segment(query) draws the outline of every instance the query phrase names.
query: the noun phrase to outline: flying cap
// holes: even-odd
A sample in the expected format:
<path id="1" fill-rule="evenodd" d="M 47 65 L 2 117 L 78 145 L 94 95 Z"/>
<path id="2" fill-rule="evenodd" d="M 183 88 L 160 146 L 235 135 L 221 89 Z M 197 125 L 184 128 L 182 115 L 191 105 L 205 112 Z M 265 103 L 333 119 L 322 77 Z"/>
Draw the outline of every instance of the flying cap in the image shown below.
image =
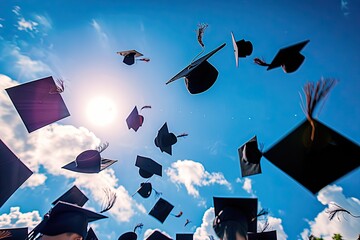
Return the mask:
<path id="1" fill-rule="evenodd" d="M 168 81 L 165 83 L 168 84 L 176 80 L 184 77 L 185 79 L 186 86 L 188 90 L 191 94 L 196 94 L 201 93 L 209 89 L 215 82 L 218 76 L 218 72 L 214 66 L 210 64 L 207 60 L 213 55 L 225 46 L 225 43 L 206 55 L 193 62 L 189 65 Z"/>
<path id="2" fill-rule="evenodd" d="M 215 213 L 215 218 L 213 224 L 213 228 L 215 232 L 219 238 L 223 238 L 225 235 L 231 238 L 231 235 L 235 235 L 237 232 L 243 236 L 246 237 L 247 232 L 257 232 L 257 208 L 258 202 L 257 198 L 233 198 L 213 197 Z"/>
<path id="3" fill-rule="evenodd" d="M 123 62 L 128 65 L 133 65 L 135 62 L 135 58 L 142 56 L 144 55 L 135 50 L 125 50 L 127 51 L 121 51 L 116 53 L 119 54 L 122 56 L 124 56 Z"/>
<path id="4" fill-rule="evenodd" d="M 90 227 L 88 231 L 87 230 L 87 235 L 85 240 L 98 240 L 98 239 L 95 233 L 91 227 Z"/>
<path id="5" fill-rule="evenodd" d="M 5 89 L 14 105 L 22 120 L 29 133 L 66 117 L 71 116 L 59 92 L 61 92 L 51 76 L 48 77 L 44 78 L 9 88 Z"/>
<path id="6" fill-rule="evenodd" d="M 126 122 L 129 129 L 131 129 L 131 128 L 136 132 L 143 123 L 144 119 L 145 118 L 141 115 L 139 115 L 136 105 L 134 108 L 128 117 L 127 116 Z"/>
<path id="7" fill-rule="evenodd" d="M 360 166 L 360 147 L 356 144 L 317 120 L 313 119 L 315 130 L 315 137 L 313 141 L 310 138 L 312 127 L 308 120 L 304 121 L 292 130 L 284 137 L 264 153 L 264 157 L 303 186 L 314 194 L 329 184 Z"/>
<path id="8" fill-rule="evenodd" d="M 148 198 L 151 194 L 152 190 L 152 186 L 150 182 L 145 182 L 140 184 L 140 188 L 137 190 L 137 194 L 138 193 L 144 198 Z"/>
<path id="9" fill-rule="evenodd" d="M 171 240 L 173 239 L 169 237 L 160 232 L 161 231 L 155 230 L 152 234 L 148 236 L 145 240 Z"/>
<path id="10" fill-rule="evenodd" d="M 123 234 L 117 239 L 120 240 L 136 240 L 137 238 L 137 234 L 134 232 L 127 232 Z"/>
<path id="11" fill-rule="evenodd" d="M 16 240 L 23 240 L 27 238 L 28 232 L 28 228 L 26 227 L 24 228 L 18 228 L 4 229 L 0 229 L 0 239 L 11 240 L 9 239 Z"/>
<path id="12" fill-rule="evenodd" d="M 150 158 L 145 157 L 137 155 L 136 161 L 135 164 L 136 167 L 139 167 L 139 174 L 144 178 L 149 178 L 153 176 L 155 174 L 161 177 L 162 175 L 162 165 L 161 165 Z"/>
<path id="13" fill-rule="evenodd" d="M 275 229 L 274 231 L 270 231 L 255 233 L 248 233 L 248 240 L 277 240 L 277 235 Z"/>
<path id="14" fill-rule="evenodd" d="M 253 50 L 253 46 L 251 42 L 250 41 L 246 41 L 243 39 L 239 41 L 236 41 L 233 33 L 231 32 L 232 41 L 234 50 L 236 65 L 237 68 L 238 66 L 238 58 L 245 58 L 246 56 L 250 56 Z"/>
<path id="15" fill-rule="evenodd" d="M 76 205 L 60 201 L 52 208 L 48 216 L 44 217 L 43 222 L 39 224 L 42 225 L 38 231 L 38 232 L 48 236 L 54 236 L 59 235 L 65 233 L 75 233 L 80 235 L 84 240 L 87 235 L 87 231 L 88 223 L 102 219 L 107 218 L 106 216 L 99 214 L 89 210 L 83 208 Z"/>
<path id="16" fill-rule="evenodd" d="M 174 206 L 167 201 L 162 198 L 159 198 L 159 199 L 153 207 L 149 213 L 149 214 L 158 220 L 162 223 L 164 222 L 174 207 Z"/>
<path id="17" fill-rule="evenodd" d="M 170 155 L 172 155 L 172 145 L 173 145 L 177 142 L 177 138 L 175 134 L 174 133 L 170 133 L 168 129 L 167 122 L 165 122 L 159 131 L 155 139 L 154 140 L 156 146 L 160 148 L 161 152 L 165 152 L 169 154 Z"/>
<path id="18" fill-rule="evenodd" d="M 52 203 L 52 205 L 54 205 L 58 202 L 60 201 L 78 205 L 78 206 L 82 207 L 88 200 L 87 196 L 81 192 L 79 188 L 78 189 L 75 185 L 67 191 L 61 196 Z"/>
<path id="19" fill-rule="evenodd" d="M 252 175 L 261 173 L 261 169 L 260 162 L 262 155 L 261 151 L 258 148 L 258 146 L 257 137 L 255 136 L 252 138 L 243 145 L 238 149 L 238 152 L 240 160 L 240 165 L 242 177 L 250 176 Z"/>
<path id="20" fill-rule="evenodd" d="M 280 49 L 266 70 L 270 70 L 278 67 L 282 67 L 285 73 L 291 73 L 297 70 L 303 62 L 305 58 L 300 52 L 310 40 L 308 40 Z"/>
<path id="21" fill-rule="evenodd" d="M 11 196 L 33 173 L 6 145 L 0 139 L 0 208 Z"/>
<path id="22" fill-rule="evenodd" d="M 176 240 L 193 240 L 193 234 L 191 233 L 177 233 L 176 236 Z"/>
<path id="23" fill-rule="evenodd" d="M 95 150 L 86 150 L 78 155 L 75 160 L 62 167 L 63 168 L 72 171 L 82 173 L 98 173 L 103 170 L 107 168 L 116 162 L 118 161 L 116 160 L 104 159 L 99 155 L 101 151 Z"/>

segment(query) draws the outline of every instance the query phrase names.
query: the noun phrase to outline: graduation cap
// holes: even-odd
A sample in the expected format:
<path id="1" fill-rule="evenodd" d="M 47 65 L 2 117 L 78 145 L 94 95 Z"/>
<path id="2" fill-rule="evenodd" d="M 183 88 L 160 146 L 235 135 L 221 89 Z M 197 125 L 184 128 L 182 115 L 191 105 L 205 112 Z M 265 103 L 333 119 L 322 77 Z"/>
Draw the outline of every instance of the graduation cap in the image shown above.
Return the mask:
<path id="1" fill-rule="evenodd" d="M 161 152 L 165 152 L 169 154 L 170 155 L 172 155 L 172 145 L 173 145 L 177 142 L 177 138 L 186 136 L 189 134 L 181 134 L 177 136 L 173 133 L 170 133 L 168 129 L 167 122 L 164 123 L 164 124 L 158 132 L 158 133 L 155 139 L 154 140 L 155 145 L 160 148 Z"/>
<path id="2" fill-rule="evenodd" d="M 107 168 L 116 162 L 118 161 L 116 160 L 105 159 L 100 156 L 100 153 L 105 150 L 108 146 L 108 143 L 106 143 L 100 146 L 99 146 L 97 150 L 87 150 L 81 153 L 77 156 L 75 160 L 62 167 L 63 168 L 72 171 L 82 173 L 98 173 L 103 170 Z"/>
<path id="3" fill-rule="evenodd" d="M 231 32 L 232 41 L 234 50 L 236 65 L 237 68 L 238 66 L 238 58 L 244 58 L 251 55 L 251 54 L 253 50 L 253 46 L 251 42 L 250 41 L 246 41 L 243 39 L 239 41 L 236 41 L 233 33 Z"/>
<path id="4" fill-rule="evenodd" d="M 27 238 L 28 232 L 28 228 L 26 227 L 24 228 L 16 228 L 4 229 L 0 229 L 0 239 L 11 240 L 9 239 L 16 240 L 23 240 Z"/>
<path id="5" fill-rule="evenodd" d="M 116 52 L 122 56 L 124 56 L 123 62 L 128 65 L 133 65 L 135 62 L 135 58 L 137 58 L 143 56 L 143 54 L 138 52 L 139 51 L 133 50 L 127 50 L 125 51 Z M 142 58 L 140 59 L 136 59 L 139 60 L 147 62 L 151 60 L 147 58 Z"/>
<path id="6" fill-rule="evenodd" d="M 176 236 L 176 240 L 193 240 L 193 234 L 191 233 L 177 233 Z"/>
<path id="7" fill-rule="evenodd" d="M 162 223 L 164 222 L 174 207 L 174 206 L 164 199 L 163 198 L 159 198 L 159 199 L 153 207 L 149 213 L 149 215 L 153 216 L 155 218 Z"/>
<path id="8" fill-rule="evenodd" d="M 54 205 L 58 202 L 60 201 L 78 205 L 78 206 L 82 207 L 88 200 L 87 196 L 81 192 L 79 188 L 78 189 L 75 185 L 67 191 L 61 196 L 52 203 L 52 205 Z"/>
<path id="9" fill-rule="evenodd" d="M 152 184 L 149 182 L 145 182 L 141 183 L 139 188 L 138 189 L 132 196 L 133 196 L 137 193 L 139 193 L 139 195 L 140 195 L 144 198 L 148 198 L 151 194 L 153 189 Z M 162 194 L 154 189 L 156 196 L 160 196 Z"/>
<path id="10" fill-rule="evenodd" d="M 185 79 L 186 86 L 188 90 L 191 94 L 196 94 L 201 93 L 209 89 L 215 82 L 218 76 L 218 72 L 214 66 L 210 64 L 207 60 L 213 55 L 225 46 L 225 43 L 206 55 L 194 61 L 176 75 L 165 83 L 168 84 L 176 80 L 184 77 Z"/>
<path id="11" fill-rule="evenodd" d="M 56 236 L 65 233 L 75 233 L 80 235 L 84 240 L 87 235 L 87 231 L 88 223 L 102 219 L 107 218 L 106 216 L 97 213 L 81 207 L 77 205 L 59 201 L 44 217 L 42 221 L 39 225 L 35 227 L 33 231 L 29 233 L 28 238 L 33 239 L 40 233 L 44 235 L 51 236 Z"/>
<path id="12" fill-rule="evenodd" d="M 262 156 L 262 152 L 259 150 L 258 146 L 257 137 L 255 136 L 252 138 L 239 148 L 238 147 L 238 152 L 240 160 L 240 164 L 242 177 L 250 176 L 252 175 L 261 173 L 261 169 L 260 162 Z"/>
<path id="13" fill-rule="evenodd" d="M 144 178 L 149 178 L 153 176 L 155 174 L 161 177 L 162 175 L 162 165 L 161 165 L 150 158 L 145 157 L 137 155 L 136 161 L 135 164 L 136 167 L 139 167 L 139 174 Z"/>
<path id="14" fill-rule="evenodd" d="M 0 140 L 0 208 L 4 204 L 19 187 L 34 173 L 8 148 L 2 140 Z"/>
<path id="15" fill-rule="evenodd" d="M 85 240 L 98 240 L 98 239 L 95 233 L 91 227 L 90 227 L 88 231 L 87 230 L 87 235 Z"/>
<path id="16" fill-rule="evenodd" d="M 255 63 L 256 63 L 262 66 L 268 66 L 267 70 L 270 70 L 278 67 L 282 67 L 285 73 L 291 73 L 296 71 L 300 66 L 303 62 L 305 58 L 300 52 L 310 40 L 306 40 L 301 42 L 300 42 L 290 46 L 280 49 L 270 64 L 268 64 L 261 60 L 257 58 L 254 59 Z"/>
<path id="17" fill-rule="evenodd" d="M 169 237 L 157 230 L 154 230 L 152 234 L 148 236 L 145 240 L 171 240 L 173 239 Z"/>
<path id="18" fill-rule="evenodd" d="M 213 222 L 213 228 L 218 237 L 222 239 L 225 236 L 230 239 L 235 239 L 235 234 L 238 233 L 245 238 L 248 232 L 257 232 L 257 208 L 258 202 L 257 198 L 233 198 L 213 197 L 215 213 L 215 218 Z"/>
<path id="19" fill-rule="evenodd" d="M 136 132 L 143 123 L 144 121 L 144 117 L 141 115 L 139 113 L 136 106 L 134 108 L 127 118 L 126 121 L 128 128 L 131 129 L 131 128 Z M 143 106 L 141 109 L 141 110 L 145 108 L 151 108 L 151 106 Z"/>
<path id="20" fill-rule="evenodd" d="M 359 145 L 346 138 L 328 126 L 317 120 L 312 117 L 313 112 L 318 103 L 322 99 L 319 96 L 325 97 L 334 83 L 330 78 L 317 82 L 316 88 L 312 83 L 307 84 L 304 89 L 307 98 L 306 102 L 309 107 L 306 110 L 307 119 L 294 128 L 290 132 L 263 154 L 268 160 L 281 170 L 287 174 L 314 194 L 329 184 L 360 166 L 360 149 Z"/>
<path id="21" fill-rule="evenodd" d="M 270 231 L 255 233 L 248 233 L 248 240 L 277 240 L 277 235 L 275 229 L 274 231 Z"/>
<path id="22" fill-rule="evenodd" d="M 48 77 L 44 78 L 9 88 L 5 89 L 19 114 L 29 133 L 66 117 L 71 116 L 60 94 L 63 90 L 63 86 L 62 81 L 60 87 L 56 85 L 52 77 Z"/>

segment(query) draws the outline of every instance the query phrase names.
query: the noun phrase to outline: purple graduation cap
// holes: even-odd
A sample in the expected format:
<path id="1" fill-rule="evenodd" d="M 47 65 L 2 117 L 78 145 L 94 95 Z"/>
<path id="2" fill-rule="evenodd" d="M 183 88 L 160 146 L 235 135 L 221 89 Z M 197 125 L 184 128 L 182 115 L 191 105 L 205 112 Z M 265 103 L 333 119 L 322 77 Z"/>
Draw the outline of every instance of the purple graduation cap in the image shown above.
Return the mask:
<path id="1" fill-rule="evenodd" d="M 34 173 L 9 149 L 0 139 L 0 208 L 4 204 L 19 187 Z"/>
<path id="2" fill-rule="evenodd" d="M 78 206 L 83 207 L 84 205 L 88 200 L 87 196 L 83 193 L 82 194 L 81 190 L 74 185 L 74 186 L 67 191 L 61 196 L 52 203 L 52 205 L 56 205 L 56 203 L 60 201 L 78 205 Z"/>
<path id="3" fill-rule="evenodd" d="M 4 229 L 0 229 L 0 239 L 9 240 L 22 240 L 27 238 L 28 232 L 28 228 L 26 227 L 24 228 L 18 228 Z"/>
<path id="4" fill-rule="evenodd" d="M 143 116 L 139 114 L 137 107 L 135 106 L 134 108 L 127 118 L 126 121 L 128 128 L 128 129 L 132 129 L 131 128 L 136 132 L 142 125 L 144 121 L 144 117 Z M 151 108 L 151 106 L 143 106 L 141 109 L 141 110 L 145 108 Z"/>
<path id="5" fill-rule="evenodd" d="M 105 150 L 108 146 L 110 144 L 106 143 L 100 146 L 99 146 L 97 150 L 87 150 L 81 153 L 77 156 L 75 160 L 64 166 L 62 168 L 72 171 L 82 173 L 98 173 L 103 170 L 115 163 L 118 160 L 115 160 L 105 159 L 100 156 L 100 153 Z"/>
<path id="6" fill-rule="evenodd" d="M 153 207 L 149 213 L 149 215 L 153 216 L 155 218 L 162 223 L 164 222 L 174 207 L 173 205 L 164 199 L 162 198 L 160 198 Z"/>
<path id="7" fill-rule="evenodd" d="M 29 133 L 66 117 L 71 116 L 60 94 L 64 89 L 62 82 L 60 81 L 60 86 L 56 85 L 52 77 L 50 76 L 41 79 L 26 83 L 6 89 L 7 92 L 16 109 L 25 125 Z"/>

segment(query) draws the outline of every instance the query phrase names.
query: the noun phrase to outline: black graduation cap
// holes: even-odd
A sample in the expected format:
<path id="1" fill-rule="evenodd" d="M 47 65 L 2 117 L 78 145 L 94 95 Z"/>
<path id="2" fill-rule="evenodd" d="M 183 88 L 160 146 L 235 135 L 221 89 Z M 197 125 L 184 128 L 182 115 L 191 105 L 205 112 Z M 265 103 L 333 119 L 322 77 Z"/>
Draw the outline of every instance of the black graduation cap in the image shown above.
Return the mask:
<path id="1" fill-rule="evenodd" d="M 90 227 L 87 233 L 86 239 L 84 240 L 98 240 L 98 239 L 95 233 L 91 227 Z"/>
<path id="2" fill-rule="evenodd" d="M 174 207 L 174 206 L 167 201 L 162 198 L 159 198 L 159 199 L 153 207 L 149 213 L 149 214 L 158 220 L 162 223 L 164 222 Z"/>
<path id="3" fill-rule="evenodd" d="M 122 56 L 124 56 L 123 62 L 128 65 L 133 65 L 135 62 L 135 58 L 142 56 L 144 55 L 135 50 L 125 50 L 127 51 L 121 51 L 116 53 L 119 54 Z"/>
<path id="4" fill-rule="evenodd" d="M 236 41 L 233 33 L 231 32 L 232 41 L 234 50 L 235 57 L 236 63 L 236 67 L 238 67 L 238 58 L 244 58 L 251 55 L 251 54 L 253 50 L 253 46 L 251 42 L 250 41 L 246 41 L 243 39 L 239 41 Z"/>
<path id="5" fill-rule="evenodd" d="M 165 83 L 168 84 L 176 80 L 184 77 L 185 79 L 186 86 L 188 90 L 191 94 L 196 94 L 201 93 L 209 89 L 215 82 L 217 78 L 218 72 L 214 66 L 210 64 L 207 60 L 208 59 L 226 45 L 225 43 L 206 55 L 193 62 L 168 81 Z"/>
<path id="6" fill-rule="evenodd" d="M 162 175 L 162 165 L 161 165 L 150 158 L 137 155 L 136 161 L 135 164 L 136 167 L 139 167 L 139 174 L 144 178 L 149 178 L 153 176 L 155 174 L 161 177 Z"/>
<path id="7" fill-rule="evenodd" d="M 82 207 L 88 200 L 87 196 L 81 192 L 81 190 L 74 185 L 74 186 L 67 191 L 61 196 L 52 203 L 52 205 L 54 205 L 58 202 L 60 201 L 78 205 L 78 206 Z"/>
<path id="8" fill-rule="evenodd" d="M 151 194 L 152 190 L 152 186 L 150 182 L 145 182 L 140 184 L 140 188 L 137 190 L 137 194 L 138 193 L 144 198 L 148 198 Z"/>
<path id="9" fill-rule="evenodd" d="M 215 232 L 219 238 L 223 238 L 225 234 L 232 239 L 231 236 L 238 232 L 245 237 L 248 232 L 257 232 L 257 208 L 258 202 L 257 198 L 233 198 L 213 197 L 215 213 L 215 218 L 213 224 L 213 228 Z"/>
<path id="10" fill-rule="evenodd" d="M 134 232 L 127 232 L 123 234 L 117 239 L 120 240 L 136 240 L 137 238 L 137 234 Z"/>
<path id="11" fill-rule="evenodd" d="M 161 152 L 165 152 L 169 154 L 170 155 L 172 155 L 172 145 L 173 145 L 177 142 L 177 138 L 186 136 L 189 135 L 185 133 L 177 136 L 173 133 L 170 133 L 168 129 L 167 122 L 165 122 L 159 131 L 155 139 L 154 140 L 155 145 L 160 148 Z"/>
<path id="12" fill-rule="evenodd" d="M 104 150 L 105 150 L 108 145 L 109 144 L 105 144 L 105 146 L 99 146 L 104 148 L 100 150 L 87 150 L 81 153 L 77 156 L 75 160 L 62 167 L 63 168 L 72 171 L 82 173 L 98 173 L 103 170 L 107 168 L 116 162 L 118 161 L 116 160 L 105 159 L 100 156 L 100 153 Z"/>
<path id="13" fill-rule="evenodd" d="M 258 146 L 257 137 L 255 136 L 252 138 L 239 148 L 238 147 L 238 152 L 240 160 L 240 164 L 242 177 L 250 176 L 252 175 L 261 173 L 261 169 L 260 162 L 262 156 L 262 152 L 259 150 Z"/>
<path id="14" fill-rule="evenodd" d="M 176 240 L 193 240 L 193 234 L 191 233 L 177 233 L 176 236 Z"/>
<path id="15" fill-rule="evenodd" d="M 248 233 L 248 240 L 277 240 L 277 235 L 275 229 L 274 231 L 270 231 L 255 233 Z"/>
<path id="16" fill-rule="evenodd" d="M 33 173 L 0 139 L 0 208 L 4 204 L 19 187 L 30 177 Z"/>
<path id="17" fill-rule="evenodd" d="M 65 233 L 75 233 L 80 235 L 84 240 L 87 235 L 87 231 L 88 223 L 102 219 L 107 218 L 106 216 L 97 213 L 70 203 L 62 202 L 60 201 L 53 207 L 49 213 L 45 216 L 43 220 L 38 226 L 41 226 L 36 230 L 39 233 L 49 236 L 54 236 L 59 235 Z"/>
<path id="18" fill-rule="evenodd" d="M 7 92 L 16 109 L 25 125 L 29 133 L 66 117 L 71 116 L 60 94 L 64 90 L 58 87 L 51 76 L 48 77 L 5 89 Z"/>
<path id="19" fill-rule="evenodd" d="M 134 108 L 128 117 L 127 116 L 126 122 L 129 129 L 131 129 L 131 128 L 136 132 L 143 123 L 144 119 L 144 117 L 138 113 L 137 107 L 135 106 Z"/>
<path id="20" fill-rule="evenodd" d="M 28 232 L 28 228 L 26 227 L 24 228 L 16 228 L 4 229 L 0 229 L 0 239 L 9 240 L 23 240 L 27 238 Z"/>
<path id="21" fill-rule="evenodd" d="M 161 231 L 155 230 L 152 234 L 148 236 L 145 240 L 171 240 L 173 239 L 169 237 L 160 232 Z"/>
<path id="22" fill-rule="evenodd" d="M 263 154 L 267 159 L 277 167 L 286 173 L 314 194 L 329 184 L 360 166 L 360 146 L 353 142 L 319 121 L 313 118 L 315 126 L 315 137 L 313 141 L 310 138 L 312 127 L 309 121 L 305 120 Z"/>
<path id="23" fill-rule="evenodd" d="M 270 70 L 278 67 L 282 67 L 284 71 L 284 72 L 289 73 L 295 72 L 300 66 L 303 62 L 305 58 L 300 52 L 310 40 L 306 40 L 296 44 L 280 49 L 276 55 L 273 60 L 268 66 L 267 70 Z"/>

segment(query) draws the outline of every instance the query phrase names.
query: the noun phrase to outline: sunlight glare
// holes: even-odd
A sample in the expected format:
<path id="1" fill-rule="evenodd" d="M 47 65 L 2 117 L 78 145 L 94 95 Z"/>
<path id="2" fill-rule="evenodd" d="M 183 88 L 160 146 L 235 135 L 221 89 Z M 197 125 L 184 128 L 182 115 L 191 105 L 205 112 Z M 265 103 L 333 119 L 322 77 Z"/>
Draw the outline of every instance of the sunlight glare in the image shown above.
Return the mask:
<path id="1" fill-rule="evenodd" d="M 117 112 L 116 107 L 113 101 L 106 97 L 100 96 L 90 100 L 88 103 L 86 111 L 88 119 L 94 124 L 99 126 L 103 126 L 108 125 L 112 122 L 113 122 L 117 114 Z"/>

